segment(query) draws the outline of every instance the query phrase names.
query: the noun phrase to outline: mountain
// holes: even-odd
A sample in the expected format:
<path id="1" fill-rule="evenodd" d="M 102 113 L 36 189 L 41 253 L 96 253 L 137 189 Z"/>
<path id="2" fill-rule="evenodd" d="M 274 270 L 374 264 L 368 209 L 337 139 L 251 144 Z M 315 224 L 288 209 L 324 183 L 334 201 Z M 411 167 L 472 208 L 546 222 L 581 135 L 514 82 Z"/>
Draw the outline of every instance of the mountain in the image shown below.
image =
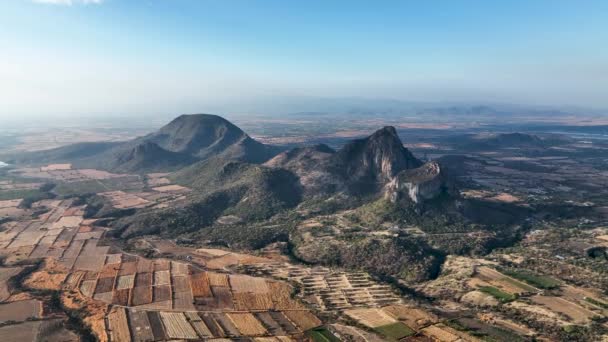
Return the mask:
<path id="1" fill-rule="evenodd" d="M 296 149 L 284 152 L 265 163 L 266 167 L 283 168 L 292 172 L 299 177 L 301 185 L 307 193 L 330 193 L 342 191 L 353 193 L 369 193 L 380 189 L 403 170 L 416 168 L 422 165 L 421 161 L 416 158 L 403 145 L 394 127 L 384 127 L 366 138 L 354 140 L 348 143 L 336 152 L 324 145 Z"/>
<path id="2" fill-rule="evenodd" d="M 251 138 L 239 128 L 227 120 L 217 115 L 201 114 L 181 115 L 157 131 L 140 139 L 145 142 L 153 142 L 167 151 L 183 153 L 199 159 L 205 159 L 219 154 L 231 159 L 236 159 L 256 163 L 266 161 L 277 153 L 277 149 L 258 142 Z"/>
<path id="3" fill-rule="evenodd" d="M 173 170 L 181 168 L 193 163 L 197 160 L 190 155 L 183 153 L 173 152 L 165 150 L 155 143 L 149 141 L 145 141 L 131 148 L 119 151 L 109 160 L 113 160 L 113 164 L 109 164 L 112 170 L 118 172 L 130 172 L 140 170 L 145 170 L 148 172 Z"/>
<path id="4" fill-rule="evenodd" d="M 471 134 L 454 136 L 450 140 L 456 147 L 468 150 L 488 150 L 514 148 L 541 149 L 557 145 L 568 143 L 569 139 L 562 136 L 550 134 L 546 134 L 542 136 L 532 134 L 517 132 L 511 133 L 491 133 Z"/>
<path id="5" fill-rule="evenodd" d="M 335 160 L 337 166 L 343 170 L 345 178 L 354 183 L 369 183 L 373 182 L 384 183 L 390 180 L 398 173 L 402 170 L 416 168 L 423 164 L 422 162 L 414 157 L 409 150 L 404 147 L 396 132 L 395 128 L 391 126 L 387 126 L 377 131 L 367 138 L 355 140 L 347 144 L 336 153 Z"/>
<path id="6" fill-rule="evenodd" d="M 36 164 L 65 162 L 72 163 L 74 167 L 103 169 L 114 172 L 146 172 L 173 171 L 201 160 L 219 156 L 226 159 L 257 163 L 266 161 L 281 151 L 278 147 L 264 145 L 251 138 L 239 128 L 222 117 L 208 114 L 196 114 L 192 115 L 181 115 L 157 131 L 140 138 L 121 143 L 86 143 L 70 145 L 50 150 L 27 153 L 5 157 L 3 159 L 15 164 Z"/>

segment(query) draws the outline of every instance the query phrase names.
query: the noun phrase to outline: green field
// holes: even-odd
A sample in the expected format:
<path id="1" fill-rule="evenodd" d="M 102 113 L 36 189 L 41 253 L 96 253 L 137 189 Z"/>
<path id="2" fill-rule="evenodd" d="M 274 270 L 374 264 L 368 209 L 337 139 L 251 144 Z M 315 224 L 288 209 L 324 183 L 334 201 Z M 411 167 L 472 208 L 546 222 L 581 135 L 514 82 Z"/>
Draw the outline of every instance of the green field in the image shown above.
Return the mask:
<path id="1" fill-rule="evenodd" d="M 552 278 L 544 276 L 536 275 L 529 271 L 522 270 L 520 271 L 503 271 L 503 273 L 514 278 L 525 282 L 529 284 L 538 288 L 545 289 L 554 289 L 559 287 L 560 283 L 556 280 Z"/>
<path id="2" fill-rule="evenodd" d="M 497 288 L 490 286 L 484 286 L 479 288 L 480 291 L 490 295 L 494 297 L 500 301 L 500 302 L 505 303 L 515 300 L 518 296 L 504 292 Z"/>
<path id="3" fill-rule="evenodd" d="M 316 328 L 307 332 L 307 334 L 313 341 L 318 342 L 340 342 L 340 339 L 339 339 L 333 335 L 330 331 L 323 327 L 319 328 Z"/>
<path id="4" fill-rule="evenodd" d="M 395 341 L 415 334 L 415 331 L 410 328 L 406 325 L 400 322 L 399 322 L 386 325 L 375 328 L 376 331 L 388 339 Z"/>

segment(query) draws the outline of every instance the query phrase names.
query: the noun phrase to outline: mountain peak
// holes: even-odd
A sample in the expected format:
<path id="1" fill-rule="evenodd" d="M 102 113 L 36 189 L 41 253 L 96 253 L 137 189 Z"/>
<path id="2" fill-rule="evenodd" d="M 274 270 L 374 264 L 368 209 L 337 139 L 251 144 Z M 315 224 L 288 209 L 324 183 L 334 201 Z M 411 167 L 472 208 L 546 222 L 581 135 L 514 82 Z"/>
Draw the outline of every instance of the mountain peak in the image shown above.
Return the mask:
<path id="1" fill-rule="evenodd" d="M 354 181 L 360 181 L 372 183 L 384 183 L 390 180 L 402 170 L 419 167 L 423 163 L 413 156 L 410 151 L 404 147 L 399 137 L 395 128 L 391 126 L 386 126 L 377 131 L 367 138 L 355 140 L 348 144 L 338 151 L 337 156 L 342 164 L 346 167 L 346 177 Z"/>
<path id="2" fill-rule="evenodd" d="M 392 136 L 397 138 L 399 140 L 398 135 L 396 130 L 394 126 L 384 126 L 384 127 L 378 130 L 371 135 L 370 138 L 377 137 L 388 136 Z"/>

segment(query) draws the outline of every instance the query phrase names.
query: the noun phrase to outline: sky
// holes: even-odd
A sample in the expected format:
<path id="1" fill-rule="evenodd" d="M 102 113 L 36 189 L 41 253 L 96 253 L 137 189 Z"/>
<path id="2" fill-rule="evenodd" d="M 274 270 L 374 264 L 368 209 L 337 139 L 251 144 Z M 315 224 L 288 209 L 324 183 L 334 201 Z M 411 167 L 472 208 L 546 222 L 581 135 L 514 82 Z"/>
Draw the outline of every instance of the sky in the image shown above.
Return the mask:
<path id="1" fill-rule="evenodd" d="M 492 102 L 553 105 L 569 105 L 608 108 L 608 1 L 534 0 L 489 1 L 485 0 L 365 1 L 314 0 L 298 1 L 272 0 L 1 0 L 0 5 L 0 118 L 113 115 L 208 112 L 215 110 L 247 110 L 246 103 L 272 103 L 272 99 L 297 97 L 324 98 L 356 97 L 422 101 Z"/>

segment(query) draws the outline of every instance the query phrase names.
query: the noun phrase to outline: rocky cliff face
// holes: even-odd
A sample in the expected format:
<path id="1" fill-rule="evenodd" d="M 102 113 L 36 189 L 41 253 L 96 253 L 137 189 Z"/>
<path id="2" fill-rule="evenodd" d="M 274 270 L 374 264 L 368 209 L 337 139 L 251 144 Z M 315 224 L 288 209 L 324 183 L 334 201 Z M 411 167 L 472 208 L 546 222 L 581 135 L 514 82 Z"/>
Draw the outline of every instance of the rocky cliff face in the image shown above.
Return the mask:
<path id="1" fill-rule="evenodd" d="M 387 126 L 377 131 L 368 137 L 351 141 L 336 152 L 324 145 L 294 149 L 280 154 L 265 164 L 270 167 L 287 169 L 298 176 L 300 183 L 306 194 L 313 195 L 341 192 L 356 194 L 369 194 L 380 190 L 397 175 L 404 170 L 416 168 L 422 165 L 421 161 L 416 158 L 403 145 L 394 127 Z"/>
<path id="2" fill-rule="evenodd" d="M 385 186 L 385 197 L 392 202 L 396 202 L 404 198 L 407 198 L 415 203 L 419 203 L 436 197 L 445 191 L 450 191 L 445 175 L 442 173 L 441 166 L 436 162 L 429 162 L 418 168 L 402 171 Z"/>
<path id="3" fill-rule="evenodd" d="M 383 183 L 389 181 L 402 170 L 416 168 L 422 164 L 419 160 L 412 155 L 411 152 L 404 147 L 394 127 L 388 126 L 377 131 L 367 138 L 356 140 L 346 145 L 335 154 L 336 162 L 344 168 L 346 177 L 352 181 L 360 180 L 373 181 Z"/>

